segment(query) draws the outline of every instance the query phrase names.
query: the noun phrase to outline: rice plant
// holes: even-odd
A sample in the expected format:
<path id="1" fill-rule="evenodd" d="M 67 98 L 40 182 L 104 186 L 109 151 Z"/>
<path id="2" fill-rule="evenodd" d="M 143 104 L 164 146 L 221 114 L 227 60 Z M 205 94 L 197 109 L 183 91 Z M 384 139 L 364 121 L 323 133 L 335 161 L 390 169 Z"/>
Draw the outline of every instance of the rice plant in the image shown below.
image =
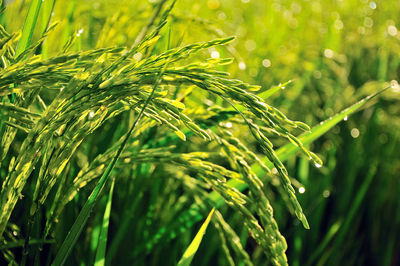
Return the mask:
<path id="1" fill-rule="evenodd" d="M 308 230 L 309 225 L 293 186 L 299 183 L 283 164 L 298 152 L 319 169 L 323 163 L 308 147 L 312 142 L 362 106 L 389 85 L 382 84 L 361 101 L 312 128 L 300 121 L 291 120 L 268 100 L 287 84 L 264 88 L 236 79 L 227 71 L 234 59 L 208 55 L 209 50 L 235 56 L 234 37 L 224 36 L 187 43 L 173 34 L 179 15 L 174 13 L 176 2 L 163 0 L 149 5 L 120 1 L 119 8 L 107 1 L 93 2 L 32 0 L 28 5 L 25 1 L 2 2 L 0 37 L 2 65 L 0 74 L 1 118 L 1 163 L 0 226 L 2 262 L 10 264 L 85 264 L 125 264 L 186 265 L 196 262 L 195 254 L 201 242 L 207 241 L 208 234 L 201 240 L 207 226 L 218 236 L 210 241 L 210 251 L 204 259 L 204 264 L 217 257 L 220 264 L 259 264 L 260 252 L 265 263 L 276 265 L 287 265 L 287 244 L 275 218 L 290 212 Z M 273 203 L 277 197 L 284 203 L 278 214 Z M 205 220 L 203 226 L 197 231 L 197 224 Z M 108 15 L 106 7 L 116 12 Z"/>

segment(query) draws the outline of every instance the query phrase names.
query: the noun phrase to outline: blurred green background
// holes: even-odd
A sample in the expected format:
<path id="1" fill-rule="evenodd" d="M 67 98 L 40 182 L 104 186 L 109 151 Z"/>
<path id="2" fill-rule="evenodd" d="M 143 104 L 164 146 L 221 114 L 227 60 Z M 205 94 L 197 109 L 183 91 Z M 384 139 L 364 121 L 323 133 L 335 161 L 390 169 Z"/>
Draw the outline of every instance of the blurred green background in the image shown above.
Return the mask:
<path id="1" fill-rule="evenodd" d="M 290 84 L 268 99 L 268 103 L 279 108 L 292 119 L 315 125 L 365 96 L 399 80 L 400 48 L 400 1 L 392 0 L 379 1 L 355 0 L 274 1 L 248 0 L 206 0 L 200 1 L 178 0 L 164 33 L 169 34 L 171 47 L 228 36 L 237 36 L 231 46 L 210 49 L 199 57 L 234 57 L 234 63 L 223 69 L 231 73 L 231 77 L 262 86 L 263 90 L 291 80 Z M 344 121 L 309 147 L 323 159 L 324 167 L 316 168 L 302 156 L 292 157 L 286 164 L 290 175 L 297 180 L 298 197 L 310 224 L 311 230 L 305 230 L 287 211 L 284 203 L 272 189 L 269 194 L 280 229 L 288 243 L 288 259 L 290 265 L 400 265 L 400 143 L 399 138 L 400 122 L 399 87 L 393 86 L 366 108 Z M 61 23 L 49 38 L 50 46 L 44 49 L 49 56 L 55 55 L 72 34 L 79 33 L 73 49 L 84 50 L 95 47 L 130 46 L 152 12 L 155 1 L 57 1 L 53 18 Z M 149 254 L 138 259 L 137 254 L 128 259 L 117 256 L 113 259 L 116 265 L 122 265 L 126 262 L 138 264 L 165 265 L 174 262 L 196 229 L 180 239 L 159 245 Z M 224 257 L 216 230 L 210 227 L 192 265 L 224 265 Z M 255 265 L 266 265 L 264 255 L 247 236 L 234 213 L 226 208 L 222 208 L 225 219 L 238 232 L 243 231 L 242 240 Z M 8 11 L 0 18 L 9 32 L 20 30 L 25 19 L 15 19 L 26 13 L 29 1 L 9 1 Z M 132 247 L 141 242 L 140 221 L 133 221 L 119 249 Z M 151 217 L 151 195 L 146 195 L 138 202 L 137 217 Z M 114 217 L 117 221 L 126 204 L 119 202 L 117 197 Z M 156 228 L 158 220 L 146 221 Z M 111 237 L 116 230 L 111 223 Z M 255 143 L 248 143 L 252 148 L 257 149 Z M 149 166 L 144 164 L 138 172 Z M 75 257 L 84 256 L 76 252 Z"/>
<path id="2" fill-rule="evenodd" d="M 367 1 L 363 0 L 341 1 L 229 1 L 207 0 L 190 6 L 190 1 L 178 3 L 177 24 L 187 16 L 199 27 L 187 29 L 185 36 L 231 35 L 238 36 L 232 51 L 218 50 L 221 56 L 232 55 L 237 59 L 229 70 L 233 76 L 267 88 L 292 79 L 292 84 L 280 92 L 269 102 L 287 113 L 289 117 L 314 125 L 326 119 L 363 96 L 386 86 L 385 82 L 399 79 L 400 42 L 399 23 L 400 1 Z M 287 216 L 281 201 L 277 197 L 273 203 L 280 228 L 288 242 L 288 256 L 290 265 L 398 265 L 400 261 L 400 244 L 397 240 L 400 236 L 400 183 L 399 102 L 400 90 L 396 87 L 385 93 L 372 105 L 344 121 L 312 145 L 311 149 L 323 158 L 325 165 L 318 169 L 310 165 L 309 160 L 302 158 L 293 158 L 286 164 L 290 174 L 301 182 L 299 199 L 310 222 L 311 231 L 303 230 L 298 222 Z"/>
<path id="3" fill-rule="evenodd" d="M 312 125 L 324 120 L 356 100 L 384 86 L 384 82 L 399 79 L 399 67 L 400 35 L 398 31 L 400 5 L 399 1 L 250 1 L 210 1 L 199 4 L 199 17 L 208 20 L 216 34 L 225 34 L 238 36 L 235 47 L 236 65 L 229 69 L 233 75 L 266 88 L 291 79 L 295 81 L 270 102 L 288 113 L 289 117 L 307 122 Z M 279 208 L 284 205 L 277 199 L 274 205 L 281 229 L 289 244 L 288 256 L 290 265 L 398 265 L 400 261 L 399 242 L 400 232 L 399 127 L 399 90 L 395 88 L 387 92 L 373 105 L 351 117 L 312 145 L 311 149 L 321 156 L 326 166 L 320 169 L 313 168 L 305 158 L 293 158 L 287 164 L 289 173 L 303 184 L 305 192 L 298 197 L 310 222 L 311 231 L 305 231 Z"/>

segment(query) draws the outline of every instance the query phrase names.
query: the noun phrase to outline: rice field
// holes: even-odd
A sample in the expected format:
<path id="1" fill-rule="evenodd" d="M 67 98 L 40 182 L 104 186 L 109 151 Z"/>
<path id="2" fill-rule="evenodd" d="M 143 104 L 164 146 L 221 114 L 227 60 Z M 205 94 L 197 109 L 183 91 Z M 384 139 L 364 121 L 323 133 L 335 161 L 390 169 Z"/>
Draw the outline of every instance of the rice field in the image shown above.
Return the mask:
<path id="1" fill-rule="evenodd" d="M 192 1 L 184 0 L 114 1 L 1 0 L 0 55 L 0 265 L 398 265 L 400 261 L 400 178 L 400 118 L 399 98 L 400 2 L 392 0 L 382 1 L 354 0 L 307 1 L 212 0 Z"/>

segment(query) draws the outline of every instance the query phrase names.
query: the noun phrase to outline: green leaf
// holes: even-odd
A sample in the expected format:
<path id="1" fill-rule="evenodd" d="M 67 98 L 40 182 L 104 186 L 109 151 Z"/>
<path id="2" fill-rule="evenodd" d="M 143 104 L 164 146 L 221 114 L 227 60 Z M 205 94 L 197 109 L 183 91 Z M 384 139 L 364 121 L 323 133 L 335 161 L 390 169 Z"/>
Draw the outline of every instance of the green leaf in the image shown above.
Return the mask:
<path id="1" fill-rule="evenodd" d="M 280 90 L 286 89 L 284 88 L 293 82 L 290 80 L 286 82 L 277 86 L 271 88 L 257 95 L 260 97 L 265 100 L 266 99 L 270 97 L 274 94 Z"/>
<path id="2" fill-rule="evenodd" d="M 47 30 L 50 24 L 51 17 L 53 12 L 56 0 L 44 0 L 43 2 L 41 23 L 41 34 L 44 34 Z"/>
<path id="3" fill-rule="evenodd" d="M 45 0 L 43 3 L 43 5 L 41 13 L 41 33 L 42 35 L 47 31 L 50 24 L 51 19 L 55 4 L 56 0 Z M 47 58 L 47 46 L 45 40 L 42 43 L 42 49 L 41 54 L 42 52 L 42 58 Z"/>
<path id="4" fill-rule="evenodd" d="M 41 0 L 32 0 L 32 1 L 29 8 L 24 25 L 21 37 L 18 43 L 17 48 L 15 53 L 15 57 L 17 57 L 28 48 L 31 42 L 32 36 L 35 28 L 39 13 L 42 2 Z"/>
<path id="5" fill-rule="evenodd" d="M 105 259 L 107 240 L 108 231 L 110 214 L 111 210 L 112 198 L 114 187 L 115 182 L 115 178 L 113 178 L 109 194 L 108 199 L 105 210 L 102 224 L 98 241 L 98 244 L 95 259 L 95 266 L 103 266 L 105 263 Z"/>
<path id="6" fill-rule="evenodd" d="M 184 253 L 177 265 L 180 266 L 189 266 L 200 245 L 209 223 L 215 210 L 215 208 L 213 208 L 197 233 L 195 237 L 190 244 Z"/>

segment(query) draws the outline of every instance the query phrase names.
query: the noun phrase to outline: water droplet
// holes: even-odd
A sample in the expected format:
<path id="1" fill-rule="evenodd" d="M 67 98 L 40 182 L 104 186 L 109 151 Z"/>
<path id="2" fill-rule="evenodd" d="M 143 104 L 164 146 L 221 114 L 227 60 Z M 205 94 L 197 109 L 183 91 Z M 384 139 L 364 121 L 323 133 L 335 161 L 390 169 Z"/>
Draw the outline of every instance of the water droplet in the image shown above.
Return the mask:
<path id="1" fill-rule="evenodd" d="M 322 194 L 322 195 L 324 198 L 328 198 L 330 195 L 330 191 L 328 190 L 324 190 Z"/>
<path id="2" fill-rule="evenodd" d="M 228 128 L 232 128 L 232 123 L 230 122 L 228 122 L 224 125 Z"/>
<path id="3" fill-rule="evenodd" d="M 304 187 L 300 187 L 298 190 L 300 194 L 306 193 L 305 192 L 305 188 Z"/>
<path id="4" fill-rule="evenodd" d="M 350 133 L 352 134 L 350 135 L 354 138 L 358 138 L 360 134 L 360 132 L 357 128 L 353 128 Z"/>
<path id="5" fill-rule="evenodd" d="M 238 66 L 240 70 L 245 70 L 246 68 L 246 64 L 243 62 L 239 62 Z"/>
<path id="6" fill-rule="evenodd" d="M 325 49 L 324 52 L 324 56 L 328 58 L 333 58 L 334 54 L 333 50 L 329 49 Z"/>
<path id="7" fill-rule="evenodd" d="M 223 20 L 225 20 L 227 18 L 226 14 L 222 11 L 218 11 L 217 14 L 218 19 Z"/>
<path id="8" fill-rule="evenodd" d="M 79 29 L 76 35 L 78 37 L 82 34 L 84 30 L 82 29 L 83 28 Z"/>
<path id="9" fill-rule="evenodd" d="M 313 72 L 313 75 L 315 79 L 320 79 L 322 77 L 322 73 L 319 71 L 317 70 Z"/>
<path id="10" fill-rule="evenodd" d="M 369 7 L 374 10 L 374 8 L 375 10 L 377 6 L 375 2 L 373 1 L 369 3 Z"/>
<path id="11" fill-rule="evenodd" d="M 95 115 L 96 114 L 92 111 L 90 111 L 88 115 L 89 120 L 90 119 L 94 117 Z"/>
<path id="12" fill-rule="evenodd" d="M 13 231 L 13 235 L 16 236 L 18 235 L 18 232 L 17 231 Z"/>
<path id="13" fill-rule="evenodd" d="M 251 40 L 246 40 L 245 45 L 246 50 L 251 51 L 255 50 L 256 48 L 256 43 L 255 41 L 250 39 Z"/>
<path id="14" fill-rule="evenodd" d="M 398 32 L 397 28 L 393 25 L 389 25 L 387 30 L 389 35 L 394 36 L 396 36 Z"/>
<path id="15" fill-rule="evenodd" d="M 211 57 L 214 58 L 219 58 L 220 56 L 219 52 L 217 51 L 212 51 L 211 53 Z"/>
<path id="16" fill-rule="evenodd" d="M 138 52 L 139 53 L 135 53 L 133 57 L 136 61 L 140 61 L 142 57 L 142 53 Z"/>
<path id="17" fill-rule="evenodd" d="M 322 165 L 318 163 L 313 164 L 316 166 L 314 167 L 321 168 L 322 166 Z"/>
<path id="18" fill-rule="evenodd" d="M 365 17 L 364 22 L 364 26 L 370 28 L 372 27 L 374 23 L 373 19 L 369 17 Z"/>
<path id="19" fill-rule="evenodd" d="M 338 30 L 339 30 L 343 29 L 344 25 L 342 21 L 339 19 L 337 19 L 334 23 L 334 27 Z"/>
<path id="20" fill-rule="evenodd" d="M 390 83 L 390 85 L 392 89 L 393 92 L 400 92 L 400 86 L 397 80 L 392 80 Z"/>
<path id="21" fill-rule="evenodd" d="M 348 116 L 346 115 L 343 120 L 346 121 L 348 120 Z"/>
<path id="22" fill-rule="evenodd" d="M 266 68 L 269 68 L 271 65 L 271 61 L 269 59 L 265 59 L 262 61 L 262 65 Z"/>

